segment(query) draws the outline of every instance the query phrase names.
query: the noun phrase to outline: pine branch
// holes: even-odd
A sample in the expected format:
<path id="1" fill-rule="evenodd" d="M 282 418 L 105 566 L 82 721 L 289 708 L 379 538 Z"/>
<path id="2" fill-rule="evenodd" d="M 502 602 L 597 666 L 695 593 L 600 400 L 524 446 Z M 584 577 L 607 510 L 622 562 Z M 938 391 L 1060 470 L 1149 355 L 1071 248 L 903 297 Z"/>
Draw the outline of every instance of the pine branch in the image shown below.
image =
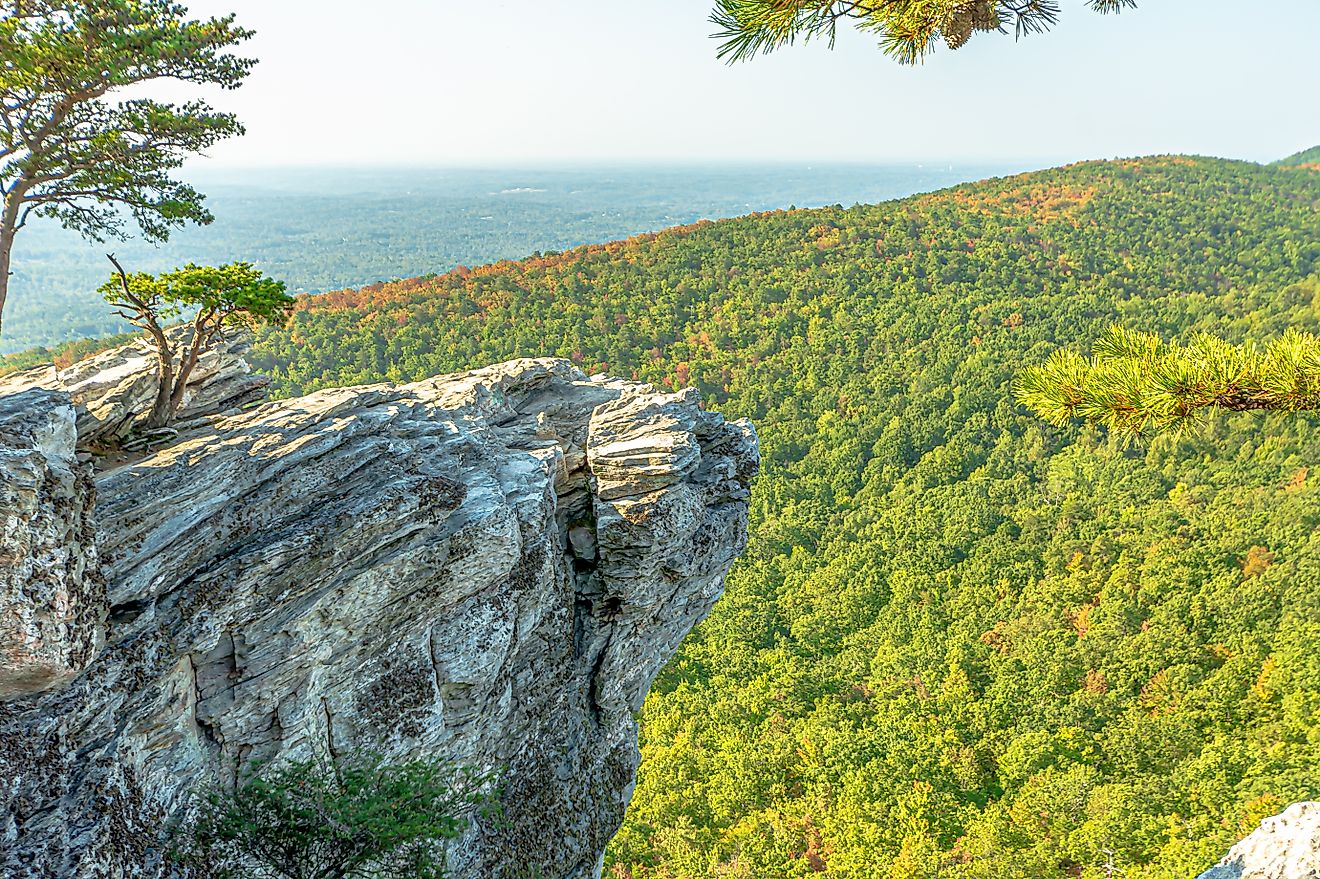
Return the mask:
<path id="1" fill-rule="evenodd" d="M 1156 336 L 1115 327 L 1095 343 L 1089 359 L 1071 350 L 1058 350 L 1042 365 L 1025 371 L 1014 388 L 1019 401 L 1048 421 L 1059 426 L 1076 417 L 1103 426 L 1120 435 L 1133 436 L 1147 432 L 1184 428 L 1199 416 L 1215 410 L 1285 412 L 1320 411 L 1320 337 L 1308 332 L 1290 331 L 1262 349 L 1250 343 L 1238 347 L 1209 334 L 1198 335 L 1185 345 L 1164 342 Z"/>
<path id="2" fill-rule="evenodd" d="M 877 35 L 883 52 L 904 64 L 918 64 L 942 42 L 951 49 L 961 48 L 976 32 L 1007 32 L 1010 26 L 1017 37 L 1044 32 L 1056 25 L 1060 14 L 1058 0 L 719 0 L 709 19 L 719 29 L 712 36 L 719 41 L 718 57 L 730 63 L 745 61 L 792 44 L 824 38 L 832 48 L 841 22 Z M 1114 13 L 1136 6 L 1136 0 L 1089 0 L 1089 8 L 1100 13 Z"/>

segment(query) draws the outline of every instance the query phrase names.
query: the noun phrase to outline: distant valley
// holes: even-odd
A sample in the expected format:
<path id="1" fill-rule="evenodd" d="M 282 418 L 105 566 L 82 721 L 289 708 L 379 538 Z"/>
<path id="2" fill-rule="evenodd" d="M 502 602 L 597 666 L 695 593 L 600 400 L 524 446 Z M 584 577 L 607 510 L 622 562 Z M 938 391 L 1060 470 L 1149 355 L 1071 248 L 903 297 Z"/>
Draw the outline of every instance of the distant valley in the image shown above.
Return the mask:
<path id="1" fill-rule="evenodd" d="M 346 170 L 271 169 L 198 174 L 196 180 L 217 220 L 212 226 L 184 228 L 160 249 L 140 241 L 91 243 L 51 223 L 33 222 L 15 250 L 15 272 L 0 354 L 124 330 L 94 291 L 110 272 L 104 253 L 114 250 L 132 270 L 161 271 L 189 261 L 215 263 L 250 260 L 297 292 L 319 292 L 432 273 L 622 237 L 709 218 L 728 217 L 766 209 L 875 202 L 1021 168 L 911 164 L 902 166 L 672 166 L 564 167 L 543 169 L 447 170 L 426 169 Z"/>

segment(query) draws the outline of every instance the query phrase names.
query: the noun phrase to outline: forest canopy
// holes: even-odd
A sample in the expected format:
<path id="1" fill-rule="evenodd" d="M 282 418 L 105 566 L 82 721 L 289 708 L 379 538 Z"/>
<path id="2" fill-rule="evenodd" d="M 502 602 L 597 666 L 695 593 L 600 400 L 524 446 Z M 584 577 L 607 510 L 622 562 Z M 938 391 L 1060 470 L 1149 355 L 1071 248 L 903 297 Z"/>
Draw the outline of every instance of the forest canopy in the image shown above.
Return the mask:
<path id="1" fill-rule="evenodd" d="M 1294 167 L 1306 165 L 1320 165 L 1320 144 L 1313 147 L 1303 150 L 1279 160 L 1275 164 L 1287 167 Z"/>
<path id="2" fill-rule="evenodd" d="M 1320 635 L 1320 484 L 1311 469 L 1320 455 L 1318 423 L 1312 416 L 1214 412 L 1202 430 L 1129 447 L 1084 424 L 1051 428 L 1013 399 L 1014 376 L 1062 345 L 1086 350 L 1115 324 L 1185 344 L 1204 331 L 1236 344 L 1320 329 L 1320 172 L 1207 159 L 1161 157 L 1074 165 L 876 205 L 755 215 L 439 276 L 301 299 L 291 328 L 258 339 L 257 360 L 284 393 L 382 378 L 408 380 L 517 356 L 560 354 L 582 366 L 672 386 L 695 385 L 721 410 L 757 421 L 766 463 L 753 494 L 752 541 L 714 612 L 660 678 L 642 713 L 643 764 L 635 801 L 608 858 L 614 878 L 653 879 L 921 876 L 986 877 L 1188 877 L 1216 860 L 1235 839 L 1288 802 L 1319 796 L 1320 665 L 1311 646 Z"/>

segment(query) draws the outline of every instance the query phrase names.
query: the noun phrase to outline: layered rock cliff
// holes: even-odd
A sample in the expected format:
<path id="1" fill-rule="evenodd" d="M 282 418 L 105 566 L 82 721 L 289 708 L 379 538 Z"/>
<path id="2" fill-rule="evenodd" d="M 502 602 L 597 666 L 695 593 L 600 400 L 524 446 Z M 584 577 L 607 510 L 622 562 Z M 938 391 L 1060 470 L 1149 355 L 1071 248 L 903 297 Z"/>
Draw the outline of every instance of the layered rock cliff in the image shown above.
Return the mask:
<path id="1" fill-rule="evenodd" d="M 464 877 L 591 877 L 629 799 L 638 759 L 634 718 L 653 677 L 720 594 L 725 574 L 745 542 L 748 488 L 759 459 L 752 427 L 702 410 L 694 391 L 660 395 L 647 385 L 588 378 L 563 360 L 523 360 L 405 386 L 379 385 L 328 391 L 239 413 L 207 414 L 233 404 L 240 370 L 219 367 L 198 385 L 198 406 L 180 436 L 97 474 L 94 512 L 88 470 L 72 449 L 76 425 L 89 437 L 132 417 L 89 418 L 99 399 L 93 392 L 75 408 L 56 382 L 0 405 L 0 453 L 26 463 L 5 469 L 1 490 L 7 570 L 0 588 L 0 876 L 35 877 L 159 876 L 163 827 L 183 815 L 198 783 L 231 780 L 254 762 L 367 748 L 397 760 L 429 755 L 500 773 L 503 815 L 498 824 L 476 820 L 452 853 L 455 872 Z"/>
<path id="2" fill-rule="evenodd" d="M 92 512 L 94 492 L 90 471 L 78 463 L 75 408 L 64 395 L 38 388 L 0 397 L 0 578 L 0 699 L 42 690 L 67 680 L 85 667 L 99 647 L 103 633 L 106 602 L 95 547 Z"/>
<path id="3" fill-rule="evenodd" d="M 40 366 L 0 379 L 0 398 L 34 388 L 42 388 L 66 394 L 76 410 L 76 422 L 79 444 L 86 447 L 122 442 L 145 420 L 157 392 L 154 349 L 145 338 L 97 355 L 59 371 L 52 365 Z M 190 377 L 177 421 L 185 428 L 198 418 L 223 413 L 233 414 L 244 406 L 263 400 L 270 385 L 269 379 L 253 372 L 244 357 L 250 345 L 247 336 L 234 335 L 220 340 L 200 358 Z M 186 326 L 167 331 L 176 347 L 191 340 Z"/>

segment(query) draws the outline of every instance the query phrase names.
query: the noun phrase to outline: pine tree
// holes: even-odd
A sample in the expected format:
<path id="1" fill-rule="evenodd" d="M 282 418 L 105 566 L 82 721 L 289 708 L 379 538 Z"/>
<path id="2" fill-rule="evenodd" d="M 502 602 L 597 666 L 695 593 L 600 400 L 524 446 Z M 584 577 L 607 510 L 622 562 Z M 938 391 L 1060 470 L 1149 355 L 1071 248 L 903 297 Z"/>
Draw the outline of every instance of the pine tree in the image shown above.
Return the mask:
<path id="1" fill-rule="evenodd" d="M 112 253 L 107 255 L 115 269 L 115 275 L 98 290 L 120 318 L 148 332 L 157 354 L 158 394 L 145 423 L 151 429 L 168 426 L 182 405 L 192 373 L 200 359 L 231 327 L 285 326 L 295 303 L 282 282 L 267 278 L 250 263 L 240 262 L 218 267 L 190 265 L 156 276 L 140 272 L 128 274 Z M 194 312 L 185 336 L 177 345 L 166 329 L 167 323 L 188 311 Z"/>
<path id="2" fill-rule="evenodd" d="M 171 176 L 186 158 L 244 130 L 232 114 L 217 112 L 202 100 L 173 105 L 141 96 L 141 88 L 168 81 L 238 88 L 256 62 L 229 52 L 254 34 L 234 24 L 234 16 L 189 20 L 187 8 L 172 0 L 0 0 L 0 318 L 5 306 L 14 238 L 32 217 L 48 217 L 94 241 L 123 236 L 125 220 L 130 218 L 149 240 L 162 241 L 184 223 L 210 223 L 201 193 Z"/>
<path id="3" fill-rule="evenodd" d="M 719 0 L 710 20 L 721 29 L 714 36 L 721 41 L 719 57 L 732 62 L 747 60 L 797 42 L 825 37 L 832 46 L 841 21 L 879 37 L 882 51 L 908 65 L 919 62 L 942 42 L 952 50 L 965 45 L 976 32 L 1013 31 L 1017 37 L 1046 31 L 1057 23 L 1060 12 L 1058 0 Z M 1088 7 L 1106 14 L 1135 6 L 1137 0 L 1089 0 Z"/>
<path id="4" fill-rule="evenodd" d="M 1184 345 L 1165 342 L 1153 334 L 1135 332 L 1116 326 L 1094 344 L 1090 359 L 1072 350 L 1057 350 L 1045 364 L 1025 371 L 1015 387 L 1018 399 L 1042 417 L 1058 426 L 1075 417 L 1104 426 L 1124 436 L 1185 427 L 1198 416 L 1213 410 L 1299 412 L 1320 410 L 1320 338 L 1311 333 L 1291 330 L 1267 345 L 1236 345 L 1203 333 Z"/>

